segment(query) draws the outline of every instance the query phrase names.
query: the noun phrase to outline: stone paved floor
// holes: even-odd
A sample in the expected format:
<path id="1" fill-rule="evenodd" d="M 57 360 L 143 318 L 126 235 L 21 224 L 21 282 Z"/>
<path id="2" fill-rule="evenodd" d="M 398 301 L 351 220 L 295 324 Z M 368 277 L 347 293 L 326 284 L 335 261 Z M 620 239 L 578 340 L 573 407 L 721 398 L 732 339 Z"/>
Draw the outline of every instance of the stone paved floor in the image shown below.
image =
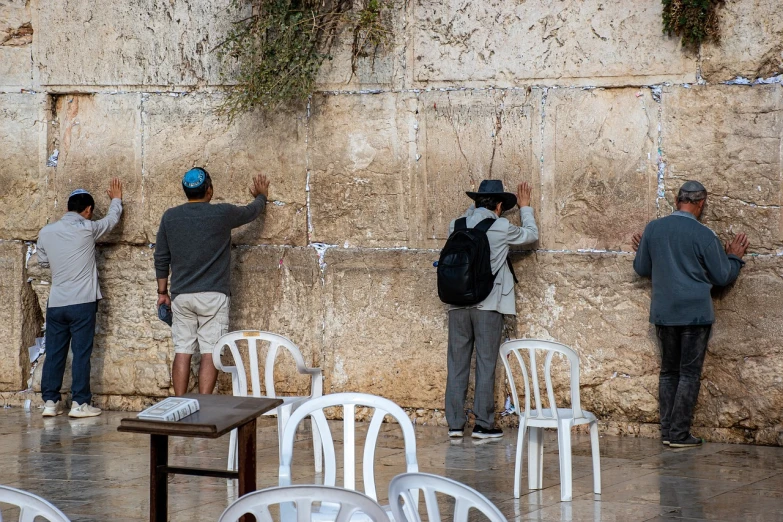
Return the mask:
<path id="1" fill-rule="evenodd" d="M 471 439 L 448 441 L 443 428 L 416 427 L 420 471 L 445 475 L 465 483 L 485 494 L 512 520 L 565 521 L 657 521 L 666 520 L 783 521 L 783 448 L 711 444 L 699 449 L 667 450 L 655 440 L 606 436 L 601 438 L 601 461 L 603 473 L 603 494 L 596 498 L 591 492 L 590 446 L 587 436 L 574 435 L 574 501 L 559 503 L 558 459 L 554 433 L 547 438 L 543 490 L 533 493 L 524 489 L 522 498 L 513 500 L 513 469 L 515 430 L 499 441 L 476 443 Z M 73 420 L 65 416 L 43 420 L 39 412 L 29 414 L 20 409 L 0 409 L 0 483 L 34 492 L 52 501 L 74 521 L 144 521 L 148 513 L 148 436 L 118 433 L 115 428 L 127 413 L 109 412 L 95 419 Z M 215 521 L 229 502 L 235 499 L 235 491 L 222 479 L 176 476 L 169 485 L 171 521 Z M 227 440 L 171 439 L 171 464 L 221 468 L 225 463 Z M 376 466 L 376 478 L 382 503 L 389 478 L 403 471 L 402 440 L 395 426 L 386 424 L 380 441 Z M 276 486 L 277 464 L 276 423 L 267 417 L 259 425 L 258 470 L 259 487 Z M 312 469 L 312 453 L 308 431 L 303 431 L 295 449 L 294 482 L 299 483 L 319 482 Z M 1 515 L 6 522 L 16 520 L 15 511 L 5 505 Z"/>

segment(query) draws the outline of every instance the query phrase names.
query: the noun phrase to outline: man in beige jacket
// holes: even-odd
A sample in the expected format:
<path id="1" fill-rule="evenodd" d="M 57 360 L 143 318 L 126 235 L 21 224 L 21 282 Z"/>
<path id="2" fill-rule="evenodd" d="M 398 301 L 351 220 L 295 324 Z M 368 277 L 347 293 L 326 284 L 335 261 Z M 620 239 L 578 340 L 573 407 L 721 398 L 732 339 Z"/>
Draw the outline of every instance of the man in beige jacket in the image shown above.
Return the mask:
<path id="1" fill-rule="evenodd" d="M 476 355 L 476 381 L 473 411 L 477 420 L 472 433 L 473 438 L 502 438 L 502 430 L 494 426 L 494 413 L 495 369 L 502 337 L 503 315 L 515 315 L 514 277 L 507 260 L 510 245 L 533 244 L 538 238 L 538 231 L 530 204 L 531 186 L 527 183 L 520 183 L 516 195 L 504 191 L 501 180 L 483 180 L 477 192 L 467 192 L 468 196 L 475 201 L 462 217 L 466 218 L 466 226 L 471 229 L 486 218 L 496 219 L 487 232 L 490 249 L 491 272 L 495 275 L 494 286 L 488 297 L 476 305 L 468 307 L 451 307 L 449 312 L 448 371 L 446 394 L 446 416 L 449 426 L 449 437 L 462 437 L 467 418 L 464 407 L 469 378 L 472 353 L 475 345 Z M 512 209 L 518 202 L 522 226 L 518 228 L 500 215 L 504 212 Z M 456 220 L 450 223 L 449 233 L 453 233 Z"/>

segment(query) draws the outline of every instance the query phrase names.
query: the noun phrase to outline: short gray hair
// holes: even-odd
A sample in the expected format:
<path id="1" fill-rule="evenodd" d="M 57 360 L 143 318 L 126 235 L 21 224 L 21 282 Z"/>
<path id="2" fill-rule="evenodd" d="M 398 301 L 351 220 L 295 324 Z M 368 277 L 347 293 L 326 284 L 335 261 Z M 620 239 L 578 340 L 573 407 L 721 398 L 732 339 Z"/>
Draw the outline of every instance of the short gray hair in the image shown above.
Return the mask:
<path id="1" fill-rule="evenodd" d="M 677 203 L 692 203 L 694 204 L 707 198 L 707 190 L 691 191 L 683 191 L 682 189 L 678 192 L 677 199 Z"/>

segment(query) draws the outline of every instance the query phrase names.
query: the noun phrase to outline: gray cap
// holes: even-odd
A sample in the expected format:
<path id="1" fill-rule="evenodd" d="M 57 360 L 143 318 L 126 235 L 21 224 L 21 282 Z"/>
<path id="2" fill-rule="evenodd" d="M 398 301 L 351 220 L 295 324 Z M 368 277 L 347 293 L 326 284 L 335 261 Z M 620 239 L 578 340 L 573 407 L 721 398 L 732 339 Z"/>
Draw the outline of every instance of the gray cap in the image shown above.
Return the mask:
<path id="1" fill-rule="evenodd" d="M 706 189 L 700 182 L 691 180 L 685 182 L 681 187 L 679 191 L 682 192 L 695 192 L 706 191 Z"/>

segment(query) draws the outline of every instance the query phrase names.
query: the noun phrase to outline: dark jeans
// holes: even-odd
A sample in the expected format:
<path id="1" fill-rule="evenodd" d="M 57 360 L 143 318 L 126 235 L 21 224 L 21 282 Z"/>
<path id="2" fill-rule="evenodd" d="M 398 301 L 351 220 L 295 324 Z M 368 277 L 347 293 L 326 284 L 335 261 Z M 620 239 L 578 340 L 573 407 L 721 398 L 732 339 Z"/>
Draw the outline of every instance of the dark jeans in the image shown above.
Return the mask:
<path id="1" fill-rule="evenodd" d="M 462 429 L 466 423 L 465 402 L 469 381 L 472 354 L 475 346 L 476 354 L 476 372 L 473 410 L 477 425 L 489 429 L 494 428 L 495 394 L 495 370 L 502 337 L 503 315 L 495 311 L 487 311 L 471 308 L 450 310 L 449 317 L 447 367 L 447 381 L 445 402 L 446 418 L 450 429 Z"/>
<path id="2" fill-rule="evenodd" d="M 97 302 L 47 308 L 46 317 L 45 347 L 46 353 L 41 382 L 42 396 L 44 401 L 50 400 L 56 402 L 61 398 L 60 391 L 62 384 L 69 345 L 73 353 L 72 366 L 72 400 L 81 404 L 90 402 L 92 397 L 90 389 L 90 359 L 92 351 L 96 322 Z"/>
<path id="3" fill-rule="evenodd" d="M 699 394 L 701 373 L 712 325 L 678 326 L 666 326 L 656 325 L 656 331 L 660 346 L 662 358 L 659 382 L 659 399 L 662 437 L 675 441 L 683 440 L 689 436 L 692 416 Z"/>

